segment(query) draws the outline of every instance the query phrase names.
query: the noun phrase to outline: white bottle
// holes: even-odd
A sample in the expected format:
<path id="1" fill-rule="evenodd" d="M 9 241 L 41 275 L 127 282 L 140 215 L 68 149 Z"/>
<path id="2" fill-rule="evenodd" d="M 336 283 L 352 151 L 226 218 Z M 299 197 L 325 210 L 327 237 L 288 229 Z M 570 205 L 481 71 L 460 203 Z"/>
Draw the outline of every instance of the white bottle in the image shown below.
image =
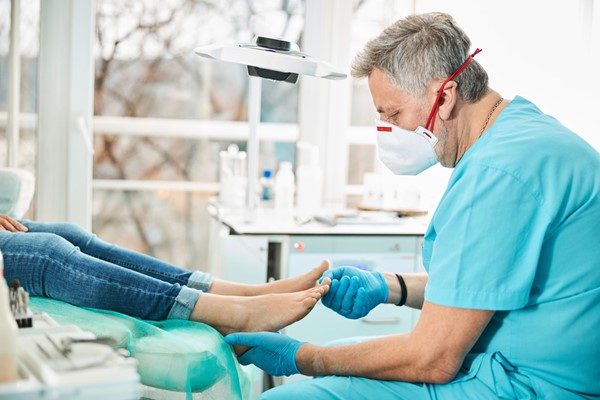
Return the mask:
<path id="1" fill-rule="evenodd" d="M 298 143 L 298 166 L 296 170 L 297 193 L 296 200 L 296 207 L 300 212 L 308 214 L 313 214 L 317 212 L 321 209 L 322 205 L 323 172 L 319 165 L 318 148 L 315 146 Z"/>
<path id="2" fill-rule="evenodd" d="M 243 208 L 246 202 L 246 189 L 247 185 L 246 164 L 246 152 L 240 151 L 237 145 L 231 143 L 225 151 L 221 151 L 219 155 L 220 159 L 220 184 L 219 201 L 221 205 L 226 208 L 236 209 Z"/>
<path id="3" fill-rule="evenodd" d="M 4 275 L 4 267 L 2 254 L 0 251 L 0 268 L 1 272 L 0 281 L 0 367 L 0 383 L 16 381 L 18 378 L 17 369 L 16 344 L 18 329 L 16 322 L 10 310 L 9 299 L 9 290 Z"/>
<path id="4" fill-rule="evenodd" d="M 275 175 L 274 206 L 275 210 L 280 211 L 292 212 L 294 208 L 295 184 L 295 177 L 292 168 L 291 162 L 280 162 L 277 174 Z"/>

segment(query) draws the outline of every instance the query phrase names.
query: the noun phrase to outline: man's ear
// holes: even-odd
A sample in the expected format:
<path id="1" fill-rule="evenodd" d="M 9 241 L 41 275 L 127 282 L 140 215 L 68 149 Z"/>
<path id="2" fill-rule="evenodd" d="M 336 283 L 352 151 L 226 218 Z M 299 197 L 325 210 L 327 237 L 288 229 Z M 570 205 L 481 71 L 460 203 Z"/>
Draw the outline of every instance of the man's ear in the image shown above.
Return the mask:
<path id="1" fill-rule="evenodd" d="M 457 88 L 457 82 L 450 80 L 444 87 L 442 95 L 440 99 L 439 104 L 438 114 L 439 118 L 445 121 L 449 119 L 456 104 L 458 95 Z"/>

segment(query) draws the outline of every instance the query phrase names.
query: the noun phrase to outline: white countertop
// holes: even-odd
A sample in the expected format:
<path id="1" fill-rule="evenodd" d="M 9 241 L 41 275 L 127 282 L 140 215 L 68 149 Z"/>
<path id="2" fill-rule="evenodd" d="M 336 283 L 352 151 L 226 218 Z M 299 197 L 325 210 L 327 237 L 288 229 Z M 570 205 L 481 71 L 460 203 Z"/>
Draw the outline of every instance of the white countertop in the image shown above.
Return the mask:
<path id="1" fill-rule="evenodd" d="M 286 213 L 276 212 L 271 209 L 258 209 L 253 211 L 231 210 L 226 210 L 213 207 L 210 211 L 211 216 L 230 228 L 233 234 L 252 235 L 413 235 L 422 236 L 426 230 L 430 219 L 429 215 L 414 217 L 398 217 L 391 213 L 359 212 L 355 210 L 331 211 L 324 211 L 319 213 L 316 220 L 307 216 L 301 216 L 295 212 Z"/>

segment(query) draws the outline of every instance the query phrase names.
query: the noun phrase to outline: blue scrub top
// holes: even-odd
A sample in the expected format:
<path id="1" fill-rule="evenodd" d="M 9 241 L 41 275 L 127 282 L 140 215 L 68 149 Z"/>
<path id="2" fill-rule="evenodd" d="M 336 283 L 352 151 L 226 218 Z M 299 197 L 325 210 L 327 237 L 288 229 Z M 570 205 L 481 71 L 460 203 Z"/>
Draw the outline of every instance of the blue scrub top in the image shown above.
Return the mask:
<path id="1" fill-rule="evenodd" d="M 424 266 L 430 275 L 424 296 L 427 301 L 446 306 L 497 311 L 471 352 L 493 354 L 506 362 L 506 367 L 545 398 L 563 398 L 578 394 L 588 398 L 600 395 L 600 154 L 586 142 L 527 100 L 517 96 L 501 113 L 485 134 L 470 147 L 456 166 L 426 234 L 423 249 Z M 503 384 L 493 377 L 495 386 Z"/>

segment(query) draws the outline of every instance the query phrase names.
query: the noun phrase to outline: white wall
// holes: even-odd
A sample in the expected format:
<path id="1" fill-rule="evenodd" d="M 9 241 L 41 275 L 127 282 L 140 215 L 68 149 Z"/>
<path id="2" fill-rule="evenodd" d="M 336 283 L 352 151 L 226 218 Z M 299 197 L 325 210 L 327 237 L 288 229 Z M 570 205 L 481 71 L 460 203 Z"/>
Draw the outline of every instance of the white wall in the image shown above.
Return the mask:
<path id="1" fill-rule="evenodd" d="M 470 0 L 456 0 L 448 3 L 432 0 L 417 0 L 417 12 L 442 11 L 451 14 L 472 40 L 473 49 L 477 47 L 484 49 L 476 58 L 488 72 L 491 86 L 506 98 L 512 98 L 516 95 L 520 95 L 534 102 L 544 112 L 552 115 L 600 150 L 600 141 L 595 114 L 600 108 L 600 84 L 597 76 L 600 69 L 600 42 L 598 38 L 600 29 L 600 3 L 589 0 L 506 0 L 493 2 Z"/>

